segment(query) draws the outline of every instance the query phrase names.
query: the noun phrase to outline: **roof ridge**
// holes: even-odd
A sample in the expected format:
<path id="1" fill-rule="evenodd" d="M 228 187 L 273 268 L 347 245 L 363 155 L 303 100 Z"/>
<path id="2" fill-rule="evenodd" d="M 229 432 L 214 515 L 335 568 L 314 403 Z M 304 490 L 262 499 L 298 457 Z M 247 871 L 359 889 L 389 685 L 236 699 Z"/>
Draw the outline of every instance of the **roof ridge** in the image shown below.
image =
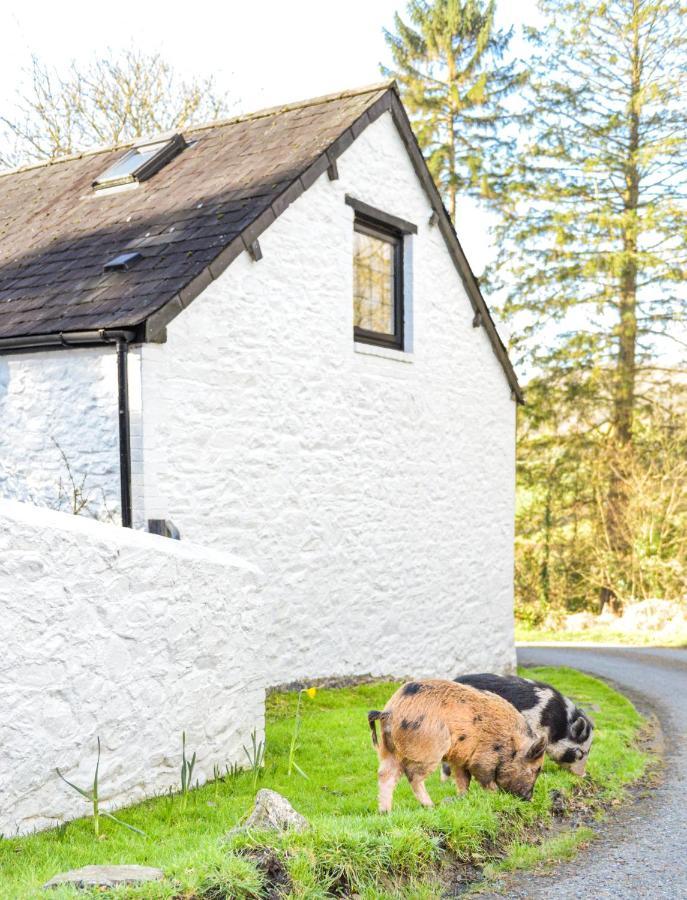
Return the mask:
<path id="1" fill-rule="evenodd" d="M 302 108 L 319 105 L 339 99 L 391 89 L 397 90 L 395 79 L 387 79 L 380 82 L 323 95 L 308 99 L 261 109 L 225 119 L 220 119 L 186 128 L 188 134 L 266 117 L 280 113 Z M 128 148 L 139 142 L 142 138 L 138 137 L 128 141 L 110 145 L 102 145 L 74 153 L 54 158 L 26 164 L 0 171 L 0 178 L 32 170 L 56 165 L 116 150 Z M 156 135 L 148 135 L 152 139 Z"/>
<path id="2" fill-rule="evenodd" d="M 218 120 L 193 127 L 190 131 L 194 132 L 254 119 L 266 117 L 279 113 L 318 105 L 336 100 L 368 93 L 374 93 L 392 88 L 396 89 L 395 79 L 387 79 L 381 82 L 370 84 L 359 88 L 340 91 L 300 101 L 269 107 L 237 116 Z"/>

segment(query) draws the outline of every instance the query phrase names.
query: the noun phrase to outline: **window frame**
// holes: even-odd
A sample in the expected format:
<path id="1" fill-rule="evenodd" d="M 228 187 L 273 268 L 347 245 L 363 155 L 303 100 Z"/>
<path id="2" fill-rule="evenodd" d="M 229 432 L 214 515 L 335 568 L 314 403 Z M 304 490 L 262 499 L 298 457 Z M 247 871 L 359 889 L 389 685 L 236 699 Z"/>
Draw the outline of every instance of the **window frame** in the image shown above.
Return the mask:
<path id="1" fill-rule="evenodd" d="M 354 231 L 389 243 L 394 247 L 393 258 L 394 298 L 394 333 L 379 332 L 361 328 L 354 324 L 353 332 L 354 342 L 369 344 L 399 350 L 404 349 L 404 232 L 380 220 L 356 211 L 354 221 Z M 355 254 L 353 254 L 353 265 L 355 270 Z"/>
<path id="2" fill-rule="evenodd" d="M 96 192 L 105 189 L 122 185 L 142 182 L 148 179 L 168 163 L 188 145 L 181 134 L 177 133 L 170 136 L 161 136 L 154 138 L 140 140 L 126 151 L 122 156 L 112 162 L 108 168 L 92 181 L 92 187 Z M 149 158 L 141 161 L 129 171 L 120 175 L 107 175 L 127 160 L 143 154 L 147 148 L 158 146 L 158 150 Z"/>

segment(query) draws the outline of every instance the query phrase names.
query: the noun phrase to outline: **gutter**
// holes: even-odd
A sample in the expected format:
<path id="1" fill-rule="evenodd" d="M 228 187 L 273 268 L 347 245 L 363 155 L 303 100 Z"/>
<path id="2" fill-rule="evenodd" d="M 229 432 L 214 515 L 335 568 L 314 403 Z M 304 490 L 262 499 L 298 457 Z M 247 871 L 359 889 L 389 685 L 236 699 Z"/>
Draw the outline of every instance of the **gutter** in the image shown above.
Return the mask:
<path id="1" fill-rule="evenodd" d="M 59 347 L 86 346 L 116 344 L 118 385 L 118 418 L 121 510 L 122 510 L 122 527 L 132 528 L 131 459 L 129 397 L 128 390 L 128 348 L 136 336 L 134 330 L 101 329 L 94 331 L 64 332 L 28 337 L 4 338 L 0 339 L 0 354 Z"/>

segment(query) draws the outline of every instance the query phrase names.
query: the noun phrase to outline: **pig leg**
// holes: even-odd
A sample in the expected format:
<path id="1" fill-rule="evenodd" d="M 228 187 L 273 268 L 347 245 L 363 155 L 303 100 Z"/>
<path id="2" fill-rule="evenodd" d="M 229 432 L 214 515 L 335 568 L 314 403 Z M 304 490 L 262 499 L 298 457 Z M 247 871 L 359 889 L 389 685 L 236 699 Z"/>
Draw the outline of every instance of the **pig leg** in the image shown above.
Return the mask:
<path id="1" fill-rule="evenodd" d="M 488 764 L 477 764 L 473 768 L 471 773 L 484 789 L 492 791 L 497 791 L 496 774 L 496 767 Z"/>
<path id="2" fill-rule="evenodd" d="M 467 792 L 471 781 L 471 776 L 470 772 L 463 768 L 454 764 L 451 768 L 458 795 L 461 795 Z"/>
<path id="3" fill-rule="evenodd" d="M 392 756 L 387 756 L 381 760 L 378 772 L 378 807 L 380 813 L 386 813 L 391 811 L 393 795 L 395 788 L 403 773 L 402 765 Z"/>
<path id="4" fill-rule="evenodd" d="M 451 766 L 447 762 L 443 762 L 442 765 L 440 778 L 442 782 L 448 781 L 451 776 Z"/>
<path id="5" fill-rule="evenodd" d="M 412 790 L 415 796 L 422 805 L 426 807 L 432 807 L 434 804 L 426 789 L 424 782 L 425 778 L 438 766 L 437 762 L 430 764 L 424 764 L 414 763 L 408 764 L 405 768 L 405 773 L 409 781 Z"/>

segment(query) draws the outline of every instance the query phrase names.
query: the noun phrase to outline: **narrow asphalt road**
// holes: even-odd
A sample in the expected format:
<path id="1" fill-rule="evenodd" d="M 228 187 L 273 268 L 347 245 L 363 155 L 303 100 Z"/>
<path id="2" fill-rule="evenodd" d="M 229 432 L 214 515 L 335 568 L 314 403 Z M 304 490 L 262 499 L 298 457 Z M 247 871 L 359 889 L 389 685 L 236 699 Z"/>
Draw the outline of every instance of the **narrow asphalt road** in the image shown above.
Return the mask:
<path id="1" fill-rule="evenodd" d="M 572 861 L 545 875 L 521 875 L 513 879 L 498 896 L 516 900 L 546 898 L 561 900 L 587 898 L 671 898 L 687 898 L 687 650 L 655 648 L 529 647 L 518 649 L 519 665 L 539 665 L 570 666 L 611 681 L 621 689 L 625 688 L 641 708 L 651 707 L 660 720 L 665 740 L 666 766 L 662 782 L 651 797 L 630 805 L 601 827 L 598 838 Z"/>

